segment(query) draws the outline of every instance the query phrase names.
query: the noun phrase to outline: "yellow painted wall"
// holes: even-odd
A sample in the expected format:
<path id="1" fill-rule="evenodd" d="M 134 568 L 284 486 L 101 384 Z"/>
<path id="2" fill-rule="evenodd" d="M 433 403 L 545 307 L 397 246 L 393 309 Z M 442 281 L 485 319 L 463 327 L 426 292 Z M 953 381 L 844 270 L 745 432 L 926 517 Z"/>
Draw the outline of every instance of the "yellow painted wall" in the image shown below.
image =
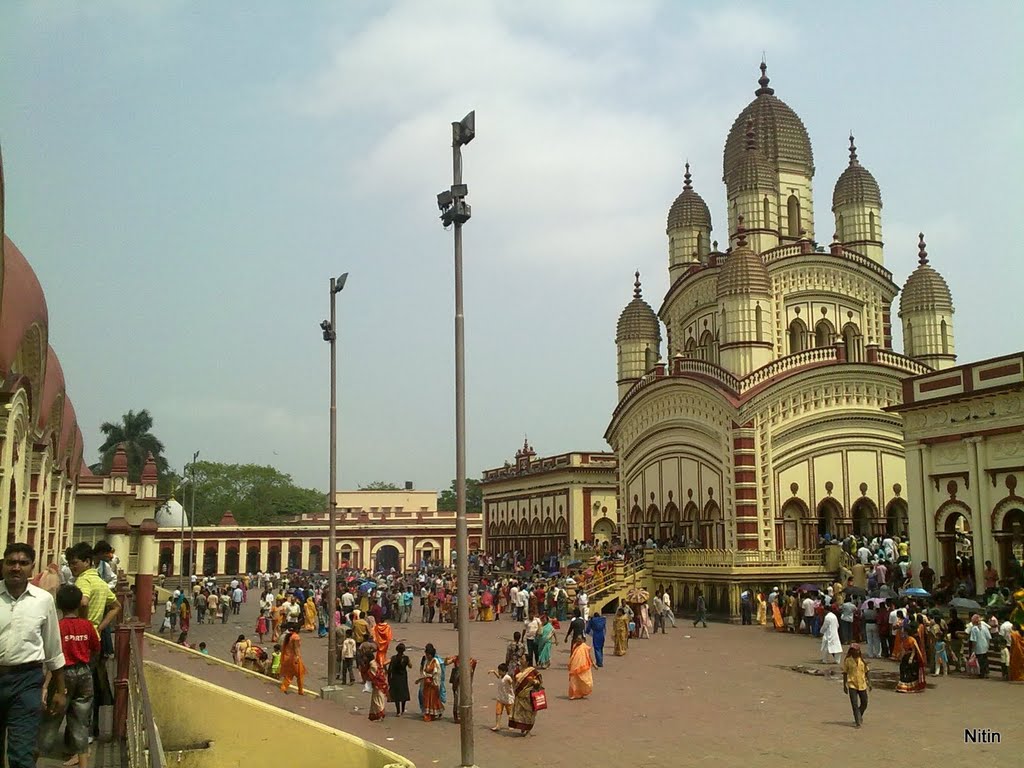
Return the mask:
<path id="1" fill-rule="evenodd" d="M 145 661 L 146 680 L 162 742 L 172 764 L 176 762 L 183 768 L 224 768 L 243 765 L 247 768 L 278 768 L 295 763 L 294 745 L 301 744 L 304 755 L 315 757 L 318 764 L 356 768 L 416 768 L 412 762 L 390 751 L 354 736 L 227 690 L 152 662 Z M 212 742 L 208 749 L 184 752 L 180 763 L 172 750 L 197 745 L 207 741 Z"/>

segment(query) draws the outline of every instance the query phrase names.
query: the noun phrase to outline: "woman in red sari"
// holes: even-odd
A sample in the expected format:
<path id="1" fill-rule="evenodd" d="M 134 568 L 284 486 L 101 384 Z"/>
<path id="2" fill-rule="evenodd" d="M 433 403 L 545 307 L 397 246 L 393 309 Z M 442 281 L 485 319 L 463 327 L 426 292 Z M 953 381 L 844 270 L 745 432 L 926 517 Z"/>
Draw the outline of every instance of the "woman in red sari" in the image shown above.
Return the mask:
<path id="1" fill-rule="evenodd" d="M 923 692 L 926 687 L 926 671 L 927 663 L 923 648 L 918 644 L 916 628 L 912 631 L 907 631 L 903 633 L 899 675 L 900 680 L 896 687 L 896 692 L 909 693 L 916 693 Z"/>
<path id="2" fill-rule="evenodd" d="M 526 667 L 514 676 L 514 700 L 509 721 L 510 727 L 521 731 L 523 736 L 527 736 L 535 724 L 536 712 L 533 707 L 532 693 L 542 689 L 543 682 L 541 674 L 533 667 Z"/>
<path id="3" fill-rule="evenodd" d="M 442 673 L 441 662 L 436 656 L 436 651 L 433 645 L 428 643 L 425 648 L 425 663 L 422 670 L 422 676 L 417 681 L 421 686 L 423 718 L 427 722 L 439 719 L 443 715 L 444 707 L 440 697 L 440 692 L 442 681 Z"/>
<path id="4" fill-rule="evenodd" d="M 582 638 L 577 638 L 574 642 L 572 647 L 569 665 L 569 696 L 571 700 L 584 698 L 592 693 L 593 687 L 592 669 L 593 665 L 589 647 Z"/>
<path id="5" fill-rule="evenodd" d="M 379 663 L 376 656 L 370 663 L 369 667 L 368 678 L 372 685 L 372 692 L 369 709 L 369 721 L 382 720 L 385 716 L 385 710 L 389 689 L 388 676 L 384 665 Z"/>

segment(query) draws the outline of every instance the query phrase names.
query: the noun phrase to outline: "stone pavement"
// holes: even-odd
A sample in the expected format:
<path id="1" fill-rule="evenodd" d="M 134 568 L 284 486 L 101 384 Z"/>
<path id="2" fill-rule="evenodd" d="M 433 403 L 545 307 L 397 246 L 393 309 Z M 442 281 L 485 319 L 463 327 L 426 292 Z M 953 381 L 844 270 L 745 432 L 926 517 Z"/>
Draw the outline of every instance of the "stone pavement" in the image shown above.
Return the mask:
<path id="1" fill-rule="evenodd" d="M 568 701 L 567 646 L 556 646 L 551 668 L 544 673 L 550 709 L 540 713 L 534 731 L 525 739 L 516 732 L 492 733 L 495 680 L 486 673 L 504 658 L 504 647 L 514 628 L 511 621 L 472 624 L 472 653 L 479 661 L 474 687 L 475 762 L 482 768 L 519 768 L 530 763 L 558 768 L 606 764 L 610 750 L 623 750 L 629 768 L 672 768 L 712 760 L 723 766 L 784 766 L 795 759 L 809 765 L 866 765 L 867 758 L 858 755 L 867 747 L 875 755 L 903 755 L 915 765 L 930 762 L 946 765 L 967 759 L 990 768 L 1020 765 L 1024 686 L 959 677 L 931 678 L 924 694 L 905 695 L 880 687 L 873 690 L 863 729 L 854 729 L 848 699 L 842 692 L 841 677 L 800 674 L 793 667 L 818 669 L 818 641 L 749 627 L 713 623 L 705 630 L 683 619 L 668 634 L 632 643 L 626 657 L 614 657 L 606 645 L 605 668 L 594 670 L 594 695 L 583 701 Z M 341 704 L 281 693 L 271 684 L 151 643 L 147 657 L 373 741 L 412 759 L 419 768 L 459 765 L 459 730 L 447 713 L 445 721 L 425 724 L 418 717 L 414 696 L 408 715 L 371 723 L 366 718 L 369 695 L 358 685 L 350 688 Z M 228 659 L 230 646 L 240 632 L 251 637 L 257 611 L 251 602 L 226 625 L 192 625 L 191 642 L 206 641 L 211 653 Z M 432 641 L 442 654 L 455 654 L 458 640 L 450 625 L 395 624 L 393 646 L 403 640 L 416 667 L 424 643 Z M 303 635 L 303 656 L 311 671 L 306 685 L 314 689 L 324 683 L 327 640 Z M 965 727 L 1001 732 L 1001 744 L 965 744 Z M 875 661 L 873 670 L 891 678 L 896 664 Z"/>

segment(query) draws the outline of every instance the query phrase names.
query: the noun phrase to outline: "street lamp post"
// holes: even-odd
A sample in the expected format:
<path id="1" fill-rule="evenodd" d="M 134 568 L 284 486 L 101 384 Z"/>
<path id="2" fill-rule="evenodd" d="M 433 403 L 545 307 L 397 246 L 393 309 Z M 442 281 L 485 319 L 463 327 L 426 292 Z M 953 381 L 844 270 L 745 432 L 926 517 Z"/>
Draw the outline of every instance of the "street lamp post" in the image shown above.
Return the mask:
<path id="1" fill-rule="evenodd" d="M 329 630 L 328 637 L 327 687 L 334 686 L 337 673 L 336 649 L 337 643 L 334 621 L 335 606 L 337 601 L 337 574 L 336 551 L 337 530 L 336 525 L 337 499 L 336 500 L 337 430 L 336 385 L 336 296 L 344 287 L 349 273 L 343 273 L 339 277 L 330 279 L 330 319 L 320 323 L 324 340 L 330 344 L 330 397 L 329 414 L 330 418 L 329 473 L 329 552 L 328 605 L 327 609 Z"/>
<path id="2" fill-rule="evenodd" d="M 457 610 L 460 683 L 459 711 L 461 746 L 461 766 L 474 766 L 473 715 L 470 658 L 469 620 L 468 529 L 466 515 L 465 402 L 465 353 L 464 331 L 462 227 L 471 217 L 471 207 L 465 200 L 469 190 L 462 180 L 462 161 L 461 148 L 475 137 L 475 111 L 471 111 L 461 121 L 452 123 L 453 181 L 452 187 L 436 196 L 444 228 L 454 225 L 455 321 L 456 451 L 456 477 L 457 511 L 456 526 Z"/>
<path id="3" fill-rule="evenodd" d="M 195 546 L 194 532 L 195 524 L 195 464 L 201 451 L 196 450 L 193 455 L 192 462 L 189 466 L 190 481 L 191 489 L 191 510 L 189 514 L 190 528 L 190 545 L 189 556 L 191 568 L 188 575 L 191 583 L 191 577 L 195 572 L 195 567 L 196 561 L 194 548 Z"/>

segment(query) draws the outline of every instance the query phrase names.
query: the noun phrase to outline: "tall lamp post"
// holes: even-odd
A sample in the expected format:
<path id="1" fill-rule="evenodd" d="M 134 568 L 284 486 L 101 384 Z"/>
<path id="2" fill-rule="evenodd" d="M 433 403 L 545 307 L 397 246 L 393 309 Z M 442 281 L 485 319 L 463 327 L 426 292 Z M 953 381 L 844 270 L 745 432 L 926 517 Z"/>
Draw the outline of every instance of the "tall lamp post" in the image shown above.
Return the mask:
<path id="1" fill-rule="evenodd" d="M 327 676 L 327 687 L 334 686 L 337 673 L 336 649 L 337 643 L 334 621 L 334 615 L 337 598 L 337 575 L 336 546 L 337 534 L 336 521 L 337 501 L 336 496 L 337 434 L 336 381 L 336 296 L 344 287 L 349 273 L 343 273 L 339 277 L 330 279 L 330 319 L 321 322 L 320 326 L 323 332 L 323 339 L 330 344 L 330 401 L 329 410 L 330 420 L 329 471 L 329 553 L 328 604 L 327 613 L 329 618 Z"/>
<path id="2" fill-rule="evenodd" d="M 465 365 L 462 226 L 471 218 L 471 207 L 465 200 L 469 189 L 462 182 L 462 159 L 461 148 L 475 138 L 475 111 L 471 111 L 460 121 L 452 123 L 453 180 L 452 187 L 436 196 L 444 228 L 454 225 L 455 317 L 456 452 L 457 526 L 456 530 L 457 608 L 459 664 L 459 710 L 461 746 L 461 766 L 474 766 L 473 716 L 470 658 L 469 617 L 468 530 L 466 514 L 465 403 Z"/>
<path id="3" fill-rule="evenodd" d="M 189 554 L 191 569 L 188 575 L 191 583 L 191 577 L 195 572 L 195 566 L 196 562 L 194 546 L 195 547 L 194 531 L 195 525 L 195 464 L 201 451 L 196 450 L 193 456 L 189 468 L 191 491 L 191 510 L 189 514 L 190 530 L 190 547 Z"/>

